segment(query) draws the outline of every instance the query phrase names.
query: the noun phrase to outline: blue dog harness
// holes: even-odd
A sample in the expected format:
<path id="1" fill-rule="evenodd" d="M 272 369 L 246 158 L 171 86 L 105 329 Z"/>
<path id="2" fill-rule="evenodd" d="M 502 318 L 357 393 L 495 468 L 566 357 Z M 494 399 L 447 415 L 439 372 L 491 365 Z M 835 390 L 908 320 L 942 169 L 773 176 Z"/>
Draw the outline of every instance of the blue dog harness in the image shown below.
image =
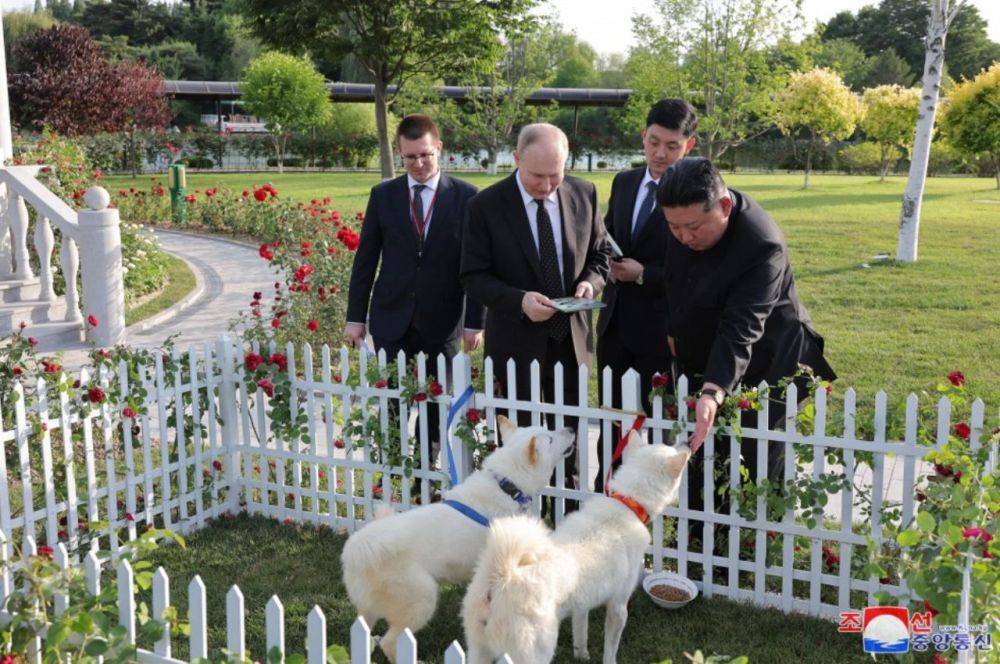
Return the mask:
<path id="1" fill-rule="evenodd" d="M 521 511 L 525 511 L 532 501 L 532 497 L 526 494 L 517 487 L 513 482 L 506 478 L 500 477 L 494 474 L 494 478 L 496 479 L 501 490 L 515 501 L 518 505 Z M 449 499 L 441 501 L 446 505 L 459 512 L 476 523 L 485 527 L 489 527 L 489 519 L 476 510 L 465 504 L 455 500 Z"/>

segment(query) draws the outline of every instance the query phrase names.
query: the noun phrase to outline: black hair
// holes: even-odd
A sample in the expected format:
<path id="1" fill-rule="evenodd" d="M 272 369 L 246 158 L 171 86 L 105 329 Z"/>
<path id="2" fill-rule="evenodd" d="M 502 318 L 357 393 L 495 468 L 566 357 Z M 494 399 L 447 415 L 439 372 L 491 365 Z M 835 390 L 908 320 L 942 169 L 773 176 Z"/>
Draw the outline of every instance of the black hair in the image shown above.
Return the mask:
<path id="1" fill-rule="evenodd" d="M 684 207 L 699 203 L 703 204 L 706 211 L 715 206 L 726 194 L 727 188 L 718 170 L 711 161 L 703 157 L 685 157 L 669 167 L 664 174 L 657 190 L 657 203 L 663 207 Z"/>
<path id="2" fill-rule="evenodd" d="M 655 123 L 667 129 L 680 131 L 687 139 L 694 135 L 698 124 L 698 120 L 695 110 L 691 104 L 684 100 L 669 98 L 657 101 L 650 109 L 646 118 L 646 128 Z"/>
<path id="3" fill-rule="evenodd" d="M 434 140 L 439 140 L 440 136 L 438 128 L 434 122 L 429 116 L 421 114 L 411 114 L 403 118 L 398 125 L 396 133 L 396 138 L 397 144 L 401 137 L 411 140 L 417 140 L 421 138 L 426 134 L 430 134 Z"/>

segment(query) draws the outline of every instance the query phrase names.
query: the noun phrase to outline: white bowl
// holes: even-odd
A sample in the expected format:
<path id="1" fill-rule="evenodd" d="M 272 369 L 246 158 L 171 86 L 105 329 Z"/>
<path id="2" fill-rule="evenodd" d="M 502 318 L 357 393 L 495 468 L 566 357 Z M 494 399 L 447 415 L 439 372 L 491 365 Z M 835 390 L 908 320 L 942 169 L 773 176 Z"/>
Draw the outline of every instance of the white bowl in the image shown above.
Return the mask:
<path id="1" fill-rule="evenodd" d="M 678 609 L 690 603 L 699 593 L 697 586 L 689 579 L 673 572 L 661 571 L 662 572 L 649 573 L 645 576 L 642 582 L 643 589 L 654 603 L 661 607 L 668 609 Z M 668 601 L 651 594 L 651 587 L 665 585 L 684 590 L 691 596 L 688 600 L 680 601 Z"/>

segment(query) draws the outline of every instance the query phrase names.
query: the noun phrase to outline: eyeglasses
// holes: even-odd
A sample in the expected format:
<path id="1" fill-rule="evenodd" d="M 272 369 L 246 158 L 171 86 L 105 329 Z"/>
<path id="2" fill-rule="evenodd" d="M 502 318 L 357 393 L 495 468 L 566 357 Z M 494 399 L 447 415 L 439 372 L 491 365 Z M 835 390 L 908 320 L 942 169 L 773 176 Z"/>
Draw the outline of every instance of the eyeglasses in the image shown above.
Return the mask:
<path id="1" fill-rule="evenodd" d="M 428 162 L 437 157 L 437 152 L 431 152 L 429 153 L 423 153 L 415 155 L 402 155 L 403 162 L 413 164 L 422 161 Z"/>

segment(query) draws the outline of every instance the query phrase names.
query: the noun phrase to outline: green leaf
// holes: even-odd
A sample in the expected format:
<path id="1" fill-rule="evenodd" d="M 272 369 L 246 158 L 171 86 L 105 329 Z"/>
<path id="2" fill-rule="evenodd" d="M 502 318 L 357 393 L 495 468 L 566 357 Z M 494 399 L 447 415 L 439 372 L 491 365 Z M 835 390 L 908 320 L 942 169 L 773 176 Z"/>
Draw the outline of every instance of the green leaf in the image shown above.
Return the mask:
<path id="1" fill-rule="evenodd" d="M 300 654 L 295 654 L 287 656 L 285 660 L 286 664 L 306 664 L 306 660 L 304 656 Z"/>
<path id="2" fill-rule="evenodd" d="M 350 664 L 350 659 L 349 654 L 345 647 L 340 645 L 332 645 L 327 648 L 327 659 L 330 664 Z"/>
<path id="3" fill-rule="evenodd" d="M 916 545 L 921 540 L 921 536 L 919 532 L 912 530 L 907 530 L 902 532 L 897 536 L 897 540 L 900 545 L 907 547 Z"/>
<path id="4" fill-rule="evenodd" d="M 918 528 L 923 531 L 929 533 L 934 531 L 936 527 L 936 521 L 933 515 L 926 511 L 920 511 L 917 516 L 916 520 Z"/>
<path id="5" fill-rule="evenodd" d="M 102 639 L 95 639 L 87 644 L 84 649 L 85 653 L 95 657 L 104 654 L 108 649 L 108 644 L 106 640 Z"/>

